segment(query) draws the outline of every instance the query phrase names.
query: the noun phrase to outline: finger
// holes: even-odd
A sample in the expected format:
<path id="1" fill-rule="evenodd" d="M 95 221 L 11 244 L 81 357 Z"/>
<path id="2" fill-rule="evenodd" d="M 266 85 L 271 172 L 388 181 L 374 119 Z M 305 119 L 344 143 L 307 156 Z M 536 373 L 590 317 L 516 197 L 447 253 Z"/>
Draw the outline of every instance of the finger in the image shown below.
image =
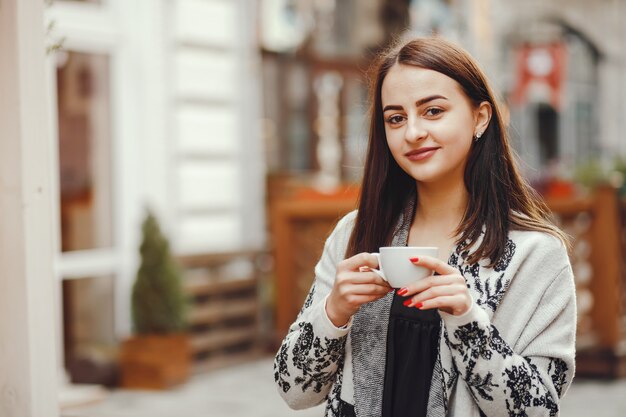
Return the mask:
<path id="1" fill-rule="evenodd" d="M 466 286 L 464 277 L 457 273 L 453 275 L 446 275 L 430 276 L 417 281 L 407 286 L 399 291 L 398 294 L 405 297 L 420 293 L 432 287 L 459 284 Z"/>
<path id="2" fill-rule="evenodd" d="M 377 274 L 373 272 L 346 272 L 341 274 L 342 280 L 347 283 L 354 284 L 375 284 L 391 288 L 389 284 Z"/>
<path id="3" fill-rule="evenodd" d="M 363 304 L 365 304 L 369 302 L 375 301 L 383 297 L 386 293 L 384 294 L 380 294 L 364 295 L 354 294 L 350 296 L 347 300 L 349 303 L 355 306 L 359 306 Z"/>
<path id="4" fill-rule="evenodd" d="M 390 288 L 384 286 L 373 284 L 364 284 L 360 285 L 355 285 L 351 287 L 351 291 L 353 294 L 366 295 L 371 295 L 378 294 L 376 295 L 386 294 L 390 292 Z"/>
<path id="5" fill-rule="evenodd" d="M 444 262 L 439 259 L 429 256 L 425 255 L 418 258 L 411 258 L 410 260 L 413 264 L 427 268 L 432 270 L 436 272 L 441 275 L 446 275 L 453 274 L 458 271 L 453 267 Z"/>
<path id="6" fill-rule="evenodd" d="M 453 284 L 449 285 L 445 285 L 432 287 L 410 298 L 412 300 L 412 304 L 416 305 L 420 303 L 424 303 L 427 299 L 428 300 L 443 296 L 450 296 L 463 295 L 467 293 L 467 287 L 461 284 Z"/>
<path id="7" fill-rule="evenodd" d="M 356 295 L 379 295 L 386 294 L 390 292 L 390 288 L 388 287 L 375 284 L 345 284 L 337 287 L 337 291 L 341 298 L 348 300 L 351 296 Z"/>
<path id="8" fill-rule="evenodd" d="M 431 299 L 425 300 L 419 308 L 422 310 L 434 309 L 438 309 L 447 312 L 451 314 L 456 314 L 462 312 L 467 312 L 471 306 L 471 303 L 468 303 L 464 297 L 460 295 L 456 295 L 452 296 L 444 296 Z"/>
<path id="9" fill-rule="evenodd" d="M 363 266 L 367 266 L 373 268 L 378 268 L 378 259 L 374 254 L 363 252 L 342 261 L 338 267 L 344 268 L 347 270 L 358 271 L 359 267 Z"/>
<path id="10" fill-rule="evenodd" d="M 447 295 L 443 296 L 437 297 L 421 301 L 415 301 L 412 299 L 405 301 L 404 305 L 408 307 L 415 307 L 421 309 L 426 309 L 439 308 L 446 309 L 461 303 L 461 297 L 457 295 Z"/>

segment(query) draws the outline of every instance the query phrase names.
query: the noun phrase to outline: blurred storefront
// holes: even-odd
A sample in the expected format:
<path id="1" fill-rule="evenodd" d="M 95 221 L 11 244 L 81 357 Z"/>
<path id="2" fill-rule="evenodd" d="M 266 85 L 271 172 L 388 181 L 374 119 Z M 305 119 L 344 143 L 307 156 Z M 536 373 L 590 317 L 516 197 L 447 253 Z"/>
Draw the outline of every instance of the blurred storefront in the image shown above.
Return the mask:
<path id="1" fill-rule="evenodd" d="M 494 1 L 494 31 L 498 40 L 499 61 L 496 78 L 502 81 L 503 94 L 510 107 L 510 133 L 514 144 L 521 157 L 524 174 L 544 196 L 561 227 L 574 238 L 570 255 L 576 279 L 578 304 L 577 373 L 581 376 L 626 376 L 626 198 L 625 178 L 626 142 L 622 134 L 626 128 L 624 114 L 626 31 L 620 17 L 626 10 L 626 3 L 618 0 L 598 2 L 572 1 L 540 2 Z"/>
<path id="2" fill-rule="evenodd" d="M 365 151 L 367 100 L 365 73 L 373 55 L 396 37 L 436 33 L 458 42 L 475 55 L 493 81 L 508 113 L 514 145 L 524 161 L 525 174 L 532 180 L 540 182 L 549 177 L 560 176 L 573 180 L 579 168 L 591 159 L 599 159 L 609 170 L 613 157 L 626 154 L 626 142 L 620 136 L 626 127 L 623 115 L 626 110 L 620 98 L 625 92 L 623 57 L 626 50 L 626 32 L 619 18 L 626 7 L 623 1 L 514 2 L 505 0 L 432 0 L 392 1 L 374 0 L 361 2 L 308 1 L 304 2 L 268 1 L 264 10 L 267 29 L 261 31 L 260 43 L 263 60 L 263 131 L 269 174 L 299 176 L 328 174 L 347 182 L 358 180 L 360 162 Z"/>
<path id="3" fill-rule="evenodd" d="M 572 260 L 578 281 L 580 374 L 609 376 L 624 375 L 626 330 L 625 285 L 626 273 L 626 203 L 618 192 L 626 172 L 618 158 L 626 157 L 626 142 L 620 133 L 626 129 L 624 114 L 626 32 L 619 19 L 626 5 L 623 1 L 589 2 L 514 2 L 503 0 L 438 1 L 434 0 L 364 2 L 267 2 L 271 18 L 261 20 L 271 28 L 261 32 L 261 51 L 263 59 L 263 136 L 267 153 L 269 206 L 272 244 L 276 263 L 276 339 L 280 339 L 298 312 L 311 283 L 313 266 L 319 257 L 326 236 L 338 217 L 354 208 L 367 140 L 367 70 L 372 57 L 395 38 L 436 33 L 458 42 L 475 55 L 495 85 L 506 112 L 511 139 L 519 155 L 523 174 L 546 198 L 561 226 L 574 237 Z M 589 165 L 597 168 L 589 174 Z"/>
<path id="4" fill-rule="evenodd" d="M 544 186 L 543 191 L 549 192 L 549 181 L 555 179 L 575 180 L 591 160 L 598 161 L 606 172 L 614 168 L 614 158 L 626 155 L 626 142 L 623 138 L 624 124 L 624 54 L 626 50 L 626 33 L 620 19 L 626 5 L 621 1 L 586 2 L 582 1 L 532 2 L 499 1 L 496 5 L 497 19 L 493 19 L 500 58 L 498 77 L 510 105 L 511 123 L 511 134 L 517 149 L 527 165 L 525 172 L 528 177 Z"/>
<path id="5" fill-rule="evenodd" d="M 265 249 L 264 180 L 265 166 L 258 125 L 260 106 L 260 71 L 255 29 L 258 10 L 256 2 L 183 0 L 172 1 L 62 0 L 51 2 L 45 10 L 49 48 L 48 71 L 57 157 L 55 163 L 58 250 L 55 264 L 59 287 L 61 334 L 60 349 L 69 380 L 80 383 L 117 384 L 116 359 L 119 342 L 131 333 L 130 293 L 139 262 L 140 227 L 147 208 L 153 210 L 185 269 L 190 297 L 195 300 L 192 316 L 194 357 L 202 364 L 209 353 L 248 346 L 258 339 L 258 302 L 247 294 L 256 294 L 255 254 Z M 215 311 L 204 304 L 207 298 L 223 302 L 241 297 L 240 309 L 227 313 L 236 332 L 221 327 L 213 335 L 205 331 L 216 323 Z M 78 388 L 61 390 L 62 404 L 81 400 L 82 394 Z M 239 282 L 222 284 L 215 282 L 225 277 Z"/>
<path id="6" fill-rule="evenodd" d="M 626 91 L 626 30 L 619 20 L 626 8 L 624 0 L 583 1 L 437 0 L 136 0 L 56 0 L 46 10 L 49 42 L 61 45 L 48 55 L 56 150 L 58 242 L 56 263 L 63 335 L 59 343 L 72 378 L 79 380 L 86 360 L 93 371 L 87 378 L 106 384 L 109 370 L 96 366 L 114 358 L 119 341 L 131 332 L 129 293 L 137 267 L 140 224 L 147 206 L 156 213 L 177 254 L 196 275 L 250 276 L 260 269 L 270 270 L 277 285 L 254 295 L 277 305 L 272 340 L 280 338 L 299 308 L 312 279 L 312 269 L 329 229 L 341 214 L 354 209 L 367 141 L 368 96 L 366 73 L 373 57 L 396 38 L 436 33 L 462 44 L 477 57 L 496 86 L 509 115 L 511 138 L 524 163 L 523 171 L 538 188 L 574 199 L 576 186 L 554 187 L 555 180 L 572 181 L 578 168 L 595 157 L 608 172 L 614 156 L 626 154 L 626 109 L 623 101 Z M 260 265 L 256 256 L 272 250 L 275 259 Z M 578 204 L 578 212 L 593 213 L 593 203 Z M 564 218 L 576 221 L 567 205 L 561 206 Z M 257 322 L 246 331 L 260 331 Z"/>

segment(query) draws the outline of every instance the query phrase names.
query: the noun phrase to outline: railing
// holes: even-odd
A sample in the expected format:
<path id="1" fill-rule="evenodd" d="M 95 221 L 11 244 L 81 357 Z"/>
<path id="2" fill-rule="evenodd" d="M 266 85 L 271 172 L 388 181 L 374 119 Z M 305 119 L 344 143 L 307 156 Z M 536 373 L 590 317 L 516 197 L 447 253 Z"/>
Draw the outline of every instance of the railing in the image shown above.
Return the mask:
<path id="1" fill-rule="evenodd" d="M 626 201 L 618 198 L 615 189 L 606 187 L 597 189 L 591 196 L 573 199 L 549 200 L 548 204 L 561 228 L 572 237 L 572 247 L 570 257 L 576 280 L 578 316 L 577 352 L 577 371 L 579 375 L 610 377 L 626 376 Z M 296 316 L 310 287 L 314 272 L 314 267 L 321 254 L 325 239 L 340 216 L 355 208 L 354 199 L 341 199 L 334 201 L 313 201 L 292 199 L 277 202 L 272 208 L 272 216 L 276 281 L 276 292 L 275 341 L 281 339 Z"/>
<path id="2" fill-rule="evenodd" d="M 618 197 L 614 188 L 602 187 L 595 190 L 591 197 L 575 200 L 548 201 L 550 206 L 561 228 L 572 236 L 572 248 L 570 255 L 576 281 L 578 317 L 577 351 L 577 371 L 578 375 L 607 377 L 626 376 L 626 288 L 624 284 L 626 279 L 626 216 L 626 202 Z"/>
<path id="3" fill-rule="evenodd" d="M 315 266 L 321 255 L 326 238 L 338 220 L 345 214 L 354 209 L 355 203 L 353 199 L 325 200 L 285 200 L 276 202 L 272 208 L 272 225 L 276 280 L 275 284 L 275 342 L 280 341 L 297 315 L 311 286 Z"/>
<path id="4" fill-rule="evenodd" d="M 256 259 L 261 254 L 254 252 L 231 253 L 187 256 L 178 258 L 184 269 L 184 284 L 185 290 L 190 299 L 189 318 L 189 330 L 194 372 L 202 372 L 237 363 L 246 360 L 259 357 L 262 352 L 263 338 L 260 317 L 259 271 L 256 267 Z"/>

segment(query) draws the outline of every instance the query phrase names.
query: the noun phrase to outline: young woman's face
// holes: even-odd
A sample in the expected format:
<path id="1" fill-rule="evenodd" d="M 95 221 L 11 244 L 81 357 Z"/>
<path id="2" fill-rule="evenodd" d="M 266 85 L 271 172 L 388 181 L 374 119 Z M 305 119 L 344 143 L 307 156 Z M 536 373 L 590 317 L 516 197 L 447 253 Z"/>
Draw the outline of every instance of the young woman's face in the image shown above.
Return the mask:
<path id="1" fill-rule="evenodd" d="M 445 180 L 463 180 L 465 165 L 472 143 L 474 135 L 487 127 L 481 110 L 474 107 L 457 82 L 451 78 L 439 72 L 408 65 L 396 64 L 390 69 L 383 82 L 381 92 L 387 142 L 393 156 L 401 168 L 418 182 L 429 183 Z"/>

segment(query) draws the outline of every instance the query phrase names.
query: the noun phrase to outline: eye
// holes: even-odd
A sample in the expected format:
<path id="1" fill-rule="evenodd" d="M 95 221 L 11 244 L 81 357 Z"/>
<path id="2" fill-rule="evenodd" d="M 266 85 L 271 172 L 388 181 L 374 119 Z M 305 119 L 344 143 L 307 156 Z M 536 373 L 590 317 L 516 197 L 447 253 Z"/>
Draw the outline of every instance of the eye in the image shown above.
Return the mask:
<path id="1" fill-rule="evenodd" d="M 428 116 L 432 117 L 440 115 L 444 110 L 440 108 L 436 107 L 431 107 L 427 109 L 426 108 L 425 115 Z"/>
<path id="2" fill-rule="evenodd" d="M 386 119 L 386 122 L 392 125 L 395 125 L 401 123 L 404 119 L 404 117 L 400 115 L 392 115 Z"/>

